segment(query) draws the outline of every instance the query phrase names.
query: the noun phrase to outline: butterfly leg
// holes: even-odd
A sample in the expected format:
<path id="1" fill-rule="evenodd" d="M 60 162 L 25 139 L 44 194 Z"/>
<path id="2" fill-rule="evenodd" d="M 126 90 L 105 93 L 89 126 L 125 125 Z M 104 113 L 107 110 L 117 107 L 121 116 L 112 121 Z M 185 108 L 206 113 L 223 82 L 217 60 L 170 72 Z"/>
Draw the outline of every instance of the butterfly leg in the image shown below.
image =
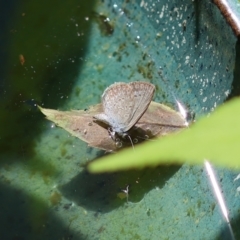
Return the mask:
<path id="1" fill-rule="evenodd" d="M 117 147 L 117 148 L 121 148 L 122 146 L 122 142 L 117 136 L 116 132 L 112 130 L 113 129 L 109 127 L 108 130 L 108 132 L 110 136 L 115 143 Z"/>

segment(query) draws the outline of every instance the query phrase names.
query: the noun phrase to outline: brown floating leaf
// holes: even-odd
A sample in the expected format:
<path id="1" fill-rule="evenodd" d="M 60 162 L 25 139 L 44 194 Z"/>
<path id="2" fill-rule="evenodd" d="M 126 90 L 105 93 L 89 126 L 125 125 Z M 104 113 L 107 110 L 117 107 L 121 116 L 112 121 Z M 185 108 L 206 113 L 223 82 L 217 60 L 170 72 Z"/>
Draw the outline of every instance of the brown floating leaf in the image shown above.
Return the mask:
<path id="1" fill-rule="evenodd" d="M 186 121 L 180 113 L 170 108 L 165 105 L 155 102 L 152 101 L 147 110 L 140 120 L 137 122 L 136 126 L 142 129 L 146 132 L 150 131 L 153 138 L 154 137 L 158 137 L 169 134 L 169 133 L 174 132 L 186 127 Z"/>
<path id="2" fill-rule="evenodd" d="M 117 149 L 116 148 L 115 142 L 110 138 L 107 130 L 99 125 L 93 121 L 93 115 L 97 114 L 103 110 L 101 104 L 96 104 L 98 105 L 93 106 L 87 111 L 82 110 L 66 111 L 60 111 L 49 109 L 40 108 L 41 112 L 46 115 L 47 119 L 53 122 L 60 127 L 61 127 L 67 131 L 72 135 L 88 143 L 90 147 L 91 146 L 109 151 Z"/>
<path id="3" fill-rule="evenodd" d="M 94 120 L 93 116 L 102 112 L 102 104 L 98 104 L 90 107 L 87 111 L 82 110 L 64 111 L 60 111 L 38 107 L 44 115 L 46 115 L 47 119 L 53 122 L 67 131 L 72 135 L 86 142 L 89 146 L 99 148 L 108 151 L 116 151 L 123 147 L 132 145 L 127 136 L 126 139 L 120 138 L 116 143 L 110 136 L 106 126 L 101 126 L 100 123 Z M 185 127 L 185 119 L 181 115 L 181 114 L 162 104 L 151 102 L 148 109 L 133 128 L 128 133 L 134 143 L 141 142 L 149 138 L 158 137 L 177 131 Z"/>

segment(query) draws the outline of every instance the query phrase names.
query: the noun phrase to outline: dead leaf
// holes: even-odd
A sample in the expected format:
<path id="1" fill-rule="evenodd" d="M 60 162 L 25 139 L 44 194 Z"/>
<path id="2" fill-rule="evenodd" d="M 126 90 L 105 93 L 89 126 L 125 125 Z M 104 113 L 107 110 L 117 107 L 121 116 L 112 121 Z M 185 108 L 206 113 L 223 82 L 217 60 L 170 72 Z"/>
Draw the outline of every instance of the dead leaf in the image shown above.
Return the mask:
<path id="1" fill-rule="evenodd" d="M 82 110 L 64 111 L 60 111 L 49 109 L 39 108 L 46 118 L 67 131 L 72 135 L 86 142 L 89 146 L 105 150 L 110 152 L 115 151 L 127 146 L 131 146 L 131 142 L 128 137 L 124 138 L 119 137 L 118 141 L 114 141 L 110 136 L 107 127 L 96 121 L 93 116 L 102 112 L 102 104 L 99 104 L 92 106 L 86 111 Z M 185 119 L 181 115 L 181 114 L 162 104 L 151 102 L 148 109 L 133 128 L 128 133 L 134 144 L 138 143 L 150 138 L 163 136 L 186 127 L 185 123 L 186 123 Z"/>

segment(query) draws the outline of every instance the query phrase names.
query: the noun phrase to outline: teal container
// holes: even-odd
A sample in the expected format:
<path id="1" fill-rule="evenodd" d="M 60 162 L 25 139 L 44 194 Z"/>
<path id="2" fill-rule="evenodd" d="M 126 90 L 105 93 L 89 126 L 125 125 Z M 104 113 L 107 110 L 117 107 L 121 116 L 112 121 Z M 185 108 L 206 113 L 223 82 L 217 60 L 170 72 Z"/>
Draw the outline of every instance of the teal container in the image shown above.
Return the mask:
<path id="1" fill-rule="evenodd" d="M 168 0 L 158 1 L 147 0 L 119 1 L 104 0 L 100 1 L 25 1 L 20 3 L 14 0 L 0 3 L 1 15 L 0 54 L 1 67 L 0 74 L 0 168 L 0 239 L 65 239 L 88 240 L 137 239 L 145 240 L 172 239 L 184 240 L 189 239 L 240 239 L 239 224 L 239 214 L 240 204 L 238 172 L 215 168 L 216 175 L 220 183 L 229 213 L 230 224 L 226 223 L 212 189 L 204 166 L 159 166 L 154 169 L 132 170 L 117 173 L 93 175 L 87 172 L 85 165 L 90 161 L 106 153 L 93 148 L 46 120 L 37 108 L 37 105 L 58 110 L 85 109 L 101 101 L 101 96 L 106 87 L 115 82 L 147 81 L 156 85 L 155 100 L 177 110 L 176 99 L 183 103 L 196 119 L 211 112 L 219 105 L 239 92 L 239 71 L 237 67 L 239 63 L 239 47 L 237 38 L 217 7 L 210 1 L 172 1 Z M 235 2 L 231 6 L 238 18 L 239 7 Z M 129 190 L 127 199 L 123 192 Z"/>

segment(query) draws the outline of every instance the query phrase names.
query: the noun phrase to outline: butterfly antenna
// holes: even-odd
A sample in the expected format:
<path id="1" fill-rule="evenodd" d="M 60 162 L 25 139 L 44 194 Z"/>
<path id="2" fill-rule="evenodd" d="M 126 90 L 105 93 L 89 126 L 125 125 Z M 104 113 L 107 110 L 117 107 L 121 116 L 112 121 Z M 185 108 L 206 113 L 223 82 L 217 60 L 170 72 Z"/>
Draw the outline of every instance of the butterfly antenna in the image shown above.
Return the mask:
<path id="1" fill-rule="evenodd" d="M 130 136 L 130 135 L 127 134 L 128 137 L 131 143 L 133 149 L 134 151 L 134 147 L 133 142 Z"/>

